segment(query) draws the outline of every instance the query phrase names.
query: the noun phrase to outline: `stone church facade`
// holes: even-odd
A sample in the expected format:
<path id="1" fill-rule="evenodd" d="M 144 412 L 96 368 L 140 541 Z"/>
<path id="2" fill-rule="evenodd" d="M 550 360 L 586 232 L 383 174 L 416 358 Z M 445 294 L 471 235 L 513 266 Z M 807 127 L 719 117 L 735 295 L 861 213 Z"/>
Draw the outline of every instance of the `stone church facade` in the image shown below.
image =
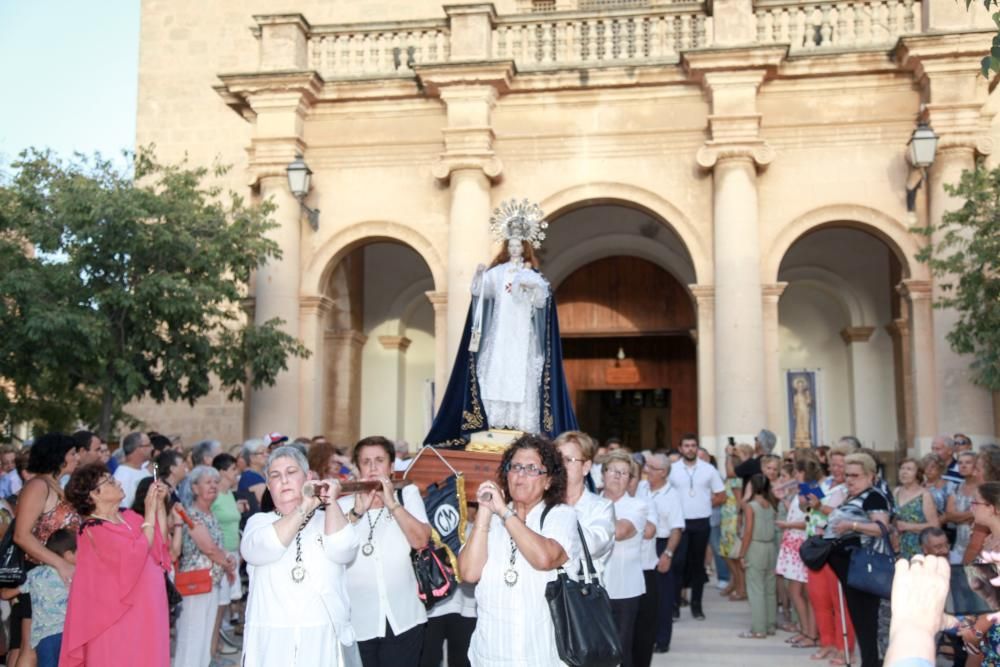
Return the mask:
<path id="1" fill-rule="evenodd" d="M 808 373 L 813 445 L 850 433 L 885 452 L 926 451 L 934 434 L 964 432 L 981 444 L 997 433 L 997 401 L 969 380 L 968 359 L 952 353 L 944 337 L 956 314 L 931 307 L 939 287 L 916 255 L 926 239 L 911 231 L 956 205 L 943 188 L 980 159 L 991 164 L 998 98 L 978 71 L 991 39 L 989 16 L 951 0 L 706 0 L 518 0 L 444 5 L 425 0 L 217 0 L 143 0 L 137 145 L 154 144 L 161 159 L 233 164 L 223 184 L 249 197 L 273 200 L 282 257 L 257 272 L 247 308 L 258 322 L 276 317 L 313 352 L 241 405 L 213 395 L 195 406 L 138 404 L 132 410 L 161 431 L 234 442 L 270 431 L 309 436 L 322 433 L 343 444 L 376 432 L 415 444 L 422 439 L 448 376 L 468 307 L 471 276 L 495 251 L 487 225 L 493 207 L 512 196 L 539 202 L 551 226 L 540 264 L 558 299 L 566 369 L 581 425 L 602 437 L 624 433 L 635 447 L 663 446 L 694 430 L 712 450 L 770 427 L 788 444 L 795 412 L 792 373 Z M 921 119 L 940 136 L 937 154 L 909 212 L 905 193 L 921 176 L 907 161 L 907 141 Z M 321 211 L 314 230 L 287 186 L 286 167 L 300 154 L 314 173 L 306 204 Z"/>

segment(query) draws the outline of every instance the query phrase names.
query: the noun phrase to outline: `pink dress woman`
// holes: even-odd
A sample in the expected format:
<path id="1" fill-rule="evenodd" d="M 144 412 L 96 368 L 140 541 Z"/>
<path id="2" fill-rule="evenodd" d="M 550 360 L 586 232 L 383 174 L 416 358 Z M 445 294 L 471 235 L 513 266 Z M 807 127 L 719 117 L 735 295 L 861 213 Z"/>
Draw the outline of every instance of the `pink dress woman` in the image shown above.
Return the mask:
<path id="1" fill-rule="evenodd" d="M 169 667 L 169 625 L 164 573 L 170 566 L 169 550 L 156 530 L 152 548 L 141 530 L 144 517 L 130 510 L 123 510 L 123 524 L 94 520 L 85 521 L 78 538 L 76 570 L 71 584 L 59 663 L 61 667 L 85 666 L 90 667 Z"/>

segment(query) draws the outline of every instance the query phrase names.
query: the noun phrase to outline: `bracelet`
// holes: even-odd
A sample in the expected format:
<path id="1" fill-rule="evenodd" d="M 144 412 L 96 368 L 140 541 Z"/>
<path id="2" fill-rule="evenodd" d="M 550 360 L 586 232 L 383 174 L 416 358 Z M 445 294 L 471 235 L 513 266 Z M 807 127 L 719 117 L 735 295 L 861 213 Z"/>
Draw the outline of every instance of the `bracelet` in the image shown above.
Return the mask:
<path id="1" fill-rule="evenodd" d="M 362 517 L 361 513 L 360 515 L 353 507 L 349 510 L 349 514 L 355 518 L 355 519 L 360 520 Z"/>
<path id="2" fill-rule="evenodd" d="M 506 512 L 500 517 L 502 523 L 505 524 L 508 519 L 515 514 L 514 513 L 510 508 L 507 508 Z"/>
<path id="3" fill-rule="evenodd" d="M 147 522 L 145 522 L 141 524 L 141 529 L 143 530 L 147 528 L 152 528 L 154 524 Z"/>
<path id="4" fill-rule="evenodd" d="M 857 521 L 854 521 L 853 524 L 853 530 L 854 532 L 858 532 L 858 525 Z"/>
<path id="5" fill-rule="evenodd" d="M 394 512 L 401 507 L 401 503 L 397 503 L 390 507 L 390 514 Z"/>

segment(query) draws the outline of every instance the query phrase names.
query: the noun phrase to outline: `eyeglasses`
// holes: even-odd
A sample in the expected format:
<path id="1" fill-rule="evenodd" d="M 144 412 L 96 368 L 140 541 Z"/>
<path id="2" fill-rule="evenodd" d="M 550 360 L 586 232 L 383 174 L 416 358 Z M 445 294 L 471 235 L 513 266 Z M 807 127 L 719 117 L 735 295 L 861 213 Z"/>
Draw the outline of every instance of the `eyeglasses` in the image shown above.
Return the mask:
<path id="1" fill-rule="evenodd" d="M 562 457 L 563 462 L 568 464 L 571 463 L 581 463 L 585 462 L 585 459 L 572 457 Z"/>
<path id="2" fill-rule="evenodd" d="M 109 476 L 104 479 L 96 484 L 94 489 L 95 491 L 105 484 L 110 482 L 118 486 L 120 483 L 114 476 Z"/>
<path id="3" fill-rule="evenodd" d="M 505 467 L 505 472 L 508 474 L 519 474 L 531 477 L 539 477 L 547 474 L 547 469 L 536 467 L 533 463 L 526 466 L 519 463 L 508 463 Z"/>
<path id="4" fill-rule="evenodd" d="M 858 473 L 845 473 L 844 477 L 853 479 L 854 478 L 858 478 L 862 477 L 862 474 Z"/>
<path id="5" fill-rule="evenodd" d="M 972 500 L 971 502 L 970 500 L 970 505 L 988 506 L 992 504 L 984 501 Z"/>
<path id="6" fill-rule="evenodd" d="M 631 477 L 631 473 L 628 471 L 609 469 L 604 470 L 605 474 L 621 479 L 620 478 L 627 477 L 625 478 Z"/>
<path id="7" fill-rule="evenodd" d="M 960 439 L 957 439 L 953 441 L 955 445 L 962 446 L 970 445 L 972 441 Z"/>

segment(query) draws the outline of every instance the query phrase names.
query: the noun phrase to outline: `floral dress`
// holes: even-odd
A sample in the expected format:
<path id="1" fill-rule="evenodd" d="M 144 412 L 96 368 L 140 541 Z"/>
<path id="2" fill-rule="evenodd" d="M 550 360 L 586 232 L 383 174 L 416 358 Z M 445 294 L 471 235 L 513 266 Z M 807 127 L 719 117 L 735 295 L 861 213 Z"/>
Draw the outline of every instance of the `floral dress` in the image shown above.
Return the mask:
<path id="1" fill-rule="evenodd" d="M 721 508 L 720 531 L 720 556 L 729 559 L 735 559 L 739 557 L 742 545 L 739 534 L 740 499 L 742 487 L 742 480 L 738 478 L 726 479 L 725 487 L 726 499 Z"/>
<path id="2" fill-rule="evenodd" d="M 803 583 L 807 582 L 807 571 L 799 553 L 799 548 L 806 538 L 806 531 L 802 529 L 785 529 L 781 540 L 776 569 L 777 574 L 789 580 Z M 786 522 L 807 522 L 806 514 L 801 508 L 796 496 L 789 505 Z"/>
<path id="3" fill-rule="evenodd" d="M 897 506 L 896 517 L 898 521 L 910 523 L 926 523 L 927 519 L 923 509 L 923 494 L 921 493 L 905 503 Z M 908 560 L 914 556 L 922 552 L 919 542 L 919 533 L 908 531 L 900 532 L 900 555 Z"/>
<path id="4" fill-rule="evenodd" d="M 210 568 L 213 585 L 218 586 L 225 575 L 222 566 L 214 562 L 199 549 L 186 525 L 183 534 L 182 550 L 179 562 L 178 571 L 183 572 Z M 203 512 L 192 505 L 186 510 L 193 522 L 203 524 L 208 531 L 213 542 L 222 550 L 224 543 L 223 533 L 217 519 L 210 513 Z"/>

